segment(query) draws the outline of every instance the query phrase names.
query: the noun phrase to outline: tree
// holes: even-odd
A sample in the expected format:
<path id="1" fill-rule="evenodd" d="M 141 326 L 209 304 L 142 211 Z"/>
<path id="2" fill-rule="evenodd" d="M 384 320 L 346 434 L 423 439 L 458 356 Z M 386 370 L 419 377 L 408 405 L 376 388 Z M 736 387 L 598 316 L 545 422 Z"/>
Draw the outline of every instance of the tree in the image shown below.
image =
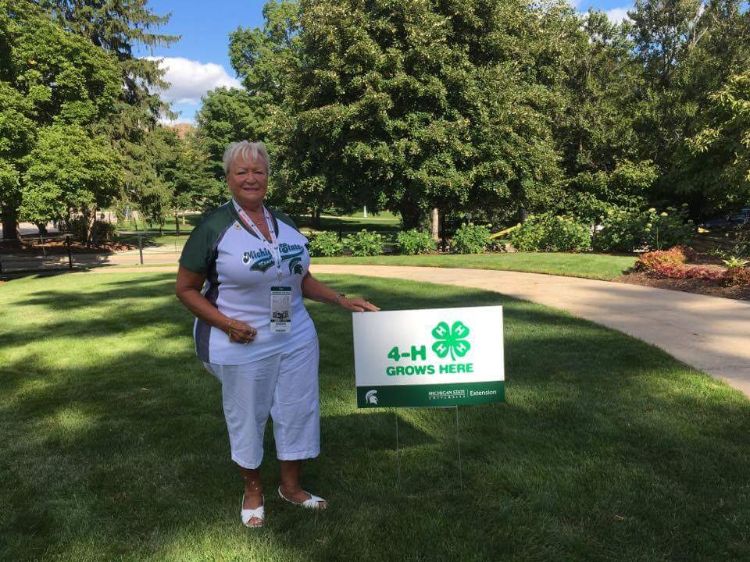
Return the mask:
<path id="1" fill-rule="evenodd" d="M 710 124 L 686 142 L 686 148 L 695 158 L 685 158 L 686 164 L 684 173 L 691 176 L 693 183 L 699 185 L 706 202 L 706 208 L 713 211 L 724 210 L 746 205 L 750 202 L 750 70 L 731 77 L 723 88 L 710 97 L 715 103 L 707 120 Z"/>
<path id="2" fill-rule="evenodd" d="M 72 33 L 85 38 L 92 44 L 115 58 L 118 62 L 121 84 L 116 109 L 107 120 L 99 122 L 97 132 L 107 135 L 120 156 L 125 173 L 124 188 L 118 197 L 120 207 L 127 206 L 134 198 L 140 201 L 151 200 L 150 209 L 160 209 L 165 196 L 163 186 L 158 186 L 158 177 L 153 170 L 154 162 L 143 159 L 150 154 L 144 147 L 148 142 L 147 135 L 156 127 L 160 115 L 171 115 L 167 104 L 162 101 L 158 91 L 167 87 L 163 79 L 164 71 L 159 68 L 158 61 L 134 56 L 135 45 L 153 46 L 170 44 L 179 38 L 153 31 L 168 21 L 169 16 L 158 16 L 148 8 L 148 0 L 33 0 L 49 9 L 58 22 Z"/>
<path id="3" fill-rule="evenodd" d="M 541 56 L 523 45 L 532 31 L 540 27 L 523 1 L 506 4 L 476 0 L 443 4 L 426 1 L 382 0 L 366 3 L 355 1 L 308 0 L 301 3 L 301 30 L 297 38 L 299 71 L 288 74 L 283 109 L 274 115 L 273 133 L 282 170 L 278 172 L 281 191 L 289 198 L 318 209 L 332 205 L 346 210 L 365 204 L 374 210 L 385 207 L 400 213 L 406 228 L 418 225 L 431 207 L 467 209 L 487 204 L 508 205 L 514 213 L 523 205 L 538 206 L 547 202 L 547 188 L 560 175 L 549 122 L 544 111 L 550 92 L 539 79 L 547 68 Z M 519 53 L 529 64 L 518 64 Z"/>
<path id="4" fill-rule="evenodd" d="M 76 212 L 80 212 L 85 222 L 86 242 L 90 242 L 92 229 L 97 209 L 108 205 L 119 190 L 122 175 L 118 157 L 107 138 L 102 136 L 93 137 L 80 125 L 56 124 L 41 131 L 36 146 L 25 159 L 26 170 L 23 177 L 23 202 L 20 210 L 22 217 L 37 223 L 45 223 L 51 220 L 70 220 Z"/>
<path id="5" fill-rule="evenodd" d="M 722 89 L 731 76 L 745 71 L 750 63 L 750 16 L 738 0 L 672 0 L 665 2 L 639 0 L 630 15 L 634 22 L 634 34 L 637 52 L 644 65 L 646 86 L 640 94 L 638 123 L 636 129 L 641 139 L 641 150 L 645 157 L 652 158 L 660 172 L 652 202 L 672 204 L 688 201 L 693 216 L 698 217 L 715 208 L 725 206 L 728 201 L 721 202 L 714 197 L 722 190 L 731 194 L 739 186 L 711 185 L 704 183 L 709 176 L 705 174 L 694 175 L 691 171 L 713 166 L 710 153 L 691 150 L 686 144 L 702 130 L 714 126 L 706 119 L 719 114 L 712 109 L 716 102 L 712 94 Z"/>
<path id="6" fill-rule="evenodd" d="M 38 135 L 42 135 L 48 127 L 75 125 L 90 130 L 113 113 L 121 86 L 116 60 L 87 40 L 66 31 L 33 3 L 0 0 L 0 94 L 0 158 L 4 188 L 0 200 L 2 208 L 4 238 L 17 238 L 18 212 L 25 189 L 26 170 L 31 161 L 27 157 L 36 145 Z"/>
<path id="7" fill-rule="evenodd" d="M 209 154 L 213 167 L 214 174 L 217 179 L 223 178 L 222 157 L 228 143 L 244 140 L 256 140 L 263 137 L 267 116 L 262 117 L 263 112 L 259 98 L 242 89 L 230 88 L 219 88 L 207 93 L 203 100 L 202 106 L 196 117 L 198 128 L 196 135 L 198 140 Z"/>
<path id="8" fill-rule="evenodd" d="M 563 110 L 560 118 L 556 119 L 555 136 L 563 157 L 562 161 L 568 181 L 567 195 L 562 204 L 566 212 L 572 212 L 589 222 L 596 222 L 611 205 L 637 209 L 647 202 L 658 173 L 651 160 L 641 160 L 640 143 L 635 130 L 638 102 L 637 96 L 644 83 L 642 66 L 633 55 L 634 45 L 629 36 L 631 26 L 612 24 L 604 13 L 591 10 L 581 20 L 580 30 L 574 37 L 573 47 L 575 54 L 570 60 L 562 92 Z"/>

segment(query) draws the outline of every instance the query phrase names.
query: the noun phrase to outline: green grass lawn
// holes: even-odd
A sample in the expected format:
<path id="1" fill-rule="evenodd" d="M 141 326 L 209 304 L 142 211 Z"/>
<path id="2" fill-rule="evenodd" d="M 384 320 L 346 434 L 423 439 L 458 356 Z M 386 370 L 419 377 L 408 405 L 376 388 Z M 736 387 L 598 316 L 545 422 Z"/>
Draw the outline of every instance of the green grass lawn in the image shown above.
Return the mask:
<path id="1" fill-rule="evenodd" d="M 750 402 L 738 392 L 679 363 L 651 346 L 547 308 L 475 290 L 353 277 L 326 277 L 339 291 L 364 295 L 386 309 L 504 304 L 506 324 L 507 403 L 459 409 L 464 488 L 459 485 L 453 409 L 356 410 L 350 315 L 319 303 L 310 305 L 321 338 L 322 456 L 307 466 L 306 485 L 330 501 L 330 510 L 317 514 L 288 506 L 274 495 L 276 469 L 269 427 L 265 468 L 267 527 L 247 531 L 239 523 L 241 484 L 230 458 L 218 385 L 193 356 L 190 315 L 175 301 L 171 274 L 87 274 L 16 280 L 0 286 L 0 396 L 0 560 L 273 560 L 277 561 L 388 560 L 737 560 L 750 558 L 750 480 Z M 397 417 L 402 450 L 400 486 L 394 447 Z"/>
<path id="2" fill-rule="evenodd" d="M 621 256 L 602 254 L 542 253 L 520 252 L 471 255 L 445 255 L 395 256 L 314 258 L 316 264 L 361 264 L 423 266 L 517 271 L 541 273 L 606 280 L 615 279 L 634 265 L 636 258 L 631 256 Z"/>
<path id="3" fill-rule="evenodd" d="M 355 232 L 364 229 L 381 232 L 395 233 L 401 230 L 401 226 L 400 217 L 388 212 L 383 212 L 376 215 L 369 213 L 366 218 L 362 212 L 359 212 L 348 215 L 339 216 L 329 215 L 321 215 L 320 228 L 313 228 L 312 223 L 312 218 L 309 216 L 295 216 L 294 218 L 297 225 L 305 232 L 314 232 L 322 230 L 327 230 L 341 232 Z"/>
<path id="4" fill-rule="evenodd" d="M 148 221 L 142 221 L 124 220 L 117 223 L 117 229 L 120 231 L 148 231 L 150 232 L 159 231 L 159 225 L 155 223 L 148 223 Z M 180 233 L 188 233 L 202 221 L 203 214 L 189 214 L 180 217 Z M 169 234 L 173 234 L 177 232 L 177 228 L 175 222 L 174 217 L 169 217 L 162 228 L 162 232 Z"/>

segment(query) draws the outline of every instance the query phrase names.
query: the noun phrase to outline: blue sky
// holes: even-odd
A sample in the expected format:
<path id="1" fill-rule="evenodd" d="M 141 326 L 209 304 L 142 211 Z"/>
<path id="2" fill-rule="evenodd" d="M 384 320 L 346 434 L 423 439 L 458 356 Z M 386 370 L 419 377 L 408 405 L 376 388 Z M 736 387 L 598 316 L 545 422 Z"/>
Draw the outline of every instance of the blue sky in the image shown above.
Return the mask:
<path id="1" fill-rule="evenodd" d="M 260 27 L 263 23 L 262 9 L 266 0 L 149 0 L 151 11 L 161 15 L 171 13 L 170 21 L 159 31 L 182 36 L 180 40 L 169 47 L 156 47 L 150 50 L 140 49 L 138 56 L 151 56 L 163 59 L 162 65 L 167 69 L 166 79 L 172 83 L 172 87 L 161 95 L 180 113 L 177 122 L 192 122 L 196 111 L 200 108 L 200 99 L 207 91 L 220 86 L 239 86 L 228 59 L 228 37 L 231 32 L 239 27 Z M 575 4 L 578 10 L 585 11 L 590 7 L 608 12 L 612 19 L 620 20 L 632 6 L 632 0 L 576 0 Z"/>

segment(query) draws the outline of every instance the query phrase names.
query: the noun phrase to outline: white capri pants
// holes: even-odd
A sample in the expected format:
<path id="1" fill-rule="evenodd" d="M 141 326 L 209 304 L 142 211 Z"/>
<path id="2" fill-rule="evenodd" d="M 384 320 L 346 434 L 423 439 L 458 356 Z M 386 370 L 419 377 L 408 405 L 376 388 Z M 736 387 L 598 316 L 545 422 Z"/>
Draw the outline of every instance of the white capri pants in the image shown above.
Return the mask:
<path id="1" fill-rule="evenodd" d="M 317 457 L 320 451 L 320 422 L 318 376 L 319 352 L 318 341 L 316 337 L 302 347 L 241 365 L 223 365 L 204 363 L 207 369 L 221 382 L 224 413 L 229 436 L 232 460 L 243 468 L 254 469 L 259 467 L 263 458 L 263 440 L 266 423 L 270 414 L 273 420 L 273 428 L 278 460 L 299 460 Z"/>

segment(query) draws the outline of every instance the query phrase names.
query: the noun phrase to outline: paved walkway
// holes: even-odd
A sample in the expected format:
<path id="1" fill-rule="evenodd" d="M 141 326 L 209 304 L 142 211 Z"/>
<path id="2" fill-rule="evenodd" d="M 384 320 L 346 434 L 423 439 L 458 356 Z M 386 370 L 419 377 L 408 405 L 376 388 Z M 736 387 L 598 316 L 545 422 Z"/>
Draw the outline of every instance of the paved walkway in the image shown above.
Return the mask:
<path id="1" fill-rule="evenodd" d="M 573 315 L 614 329 L 659 347 L 683 362 L 722 380 L 750 397 L 750 303 L 735 300 L 627 284 L 541 274 L 489 270 L 361 265 L 314 265 L 313 273 L 342 274 L 404 279 L 488 290 L 566 311 Z M 99 268 L 91 271 L 107 272 L 146 271 L 175 271 L 176 264 L 165 267 Z M 123 257 L 122 264 L 128 263 L 133 256 Z"/>

